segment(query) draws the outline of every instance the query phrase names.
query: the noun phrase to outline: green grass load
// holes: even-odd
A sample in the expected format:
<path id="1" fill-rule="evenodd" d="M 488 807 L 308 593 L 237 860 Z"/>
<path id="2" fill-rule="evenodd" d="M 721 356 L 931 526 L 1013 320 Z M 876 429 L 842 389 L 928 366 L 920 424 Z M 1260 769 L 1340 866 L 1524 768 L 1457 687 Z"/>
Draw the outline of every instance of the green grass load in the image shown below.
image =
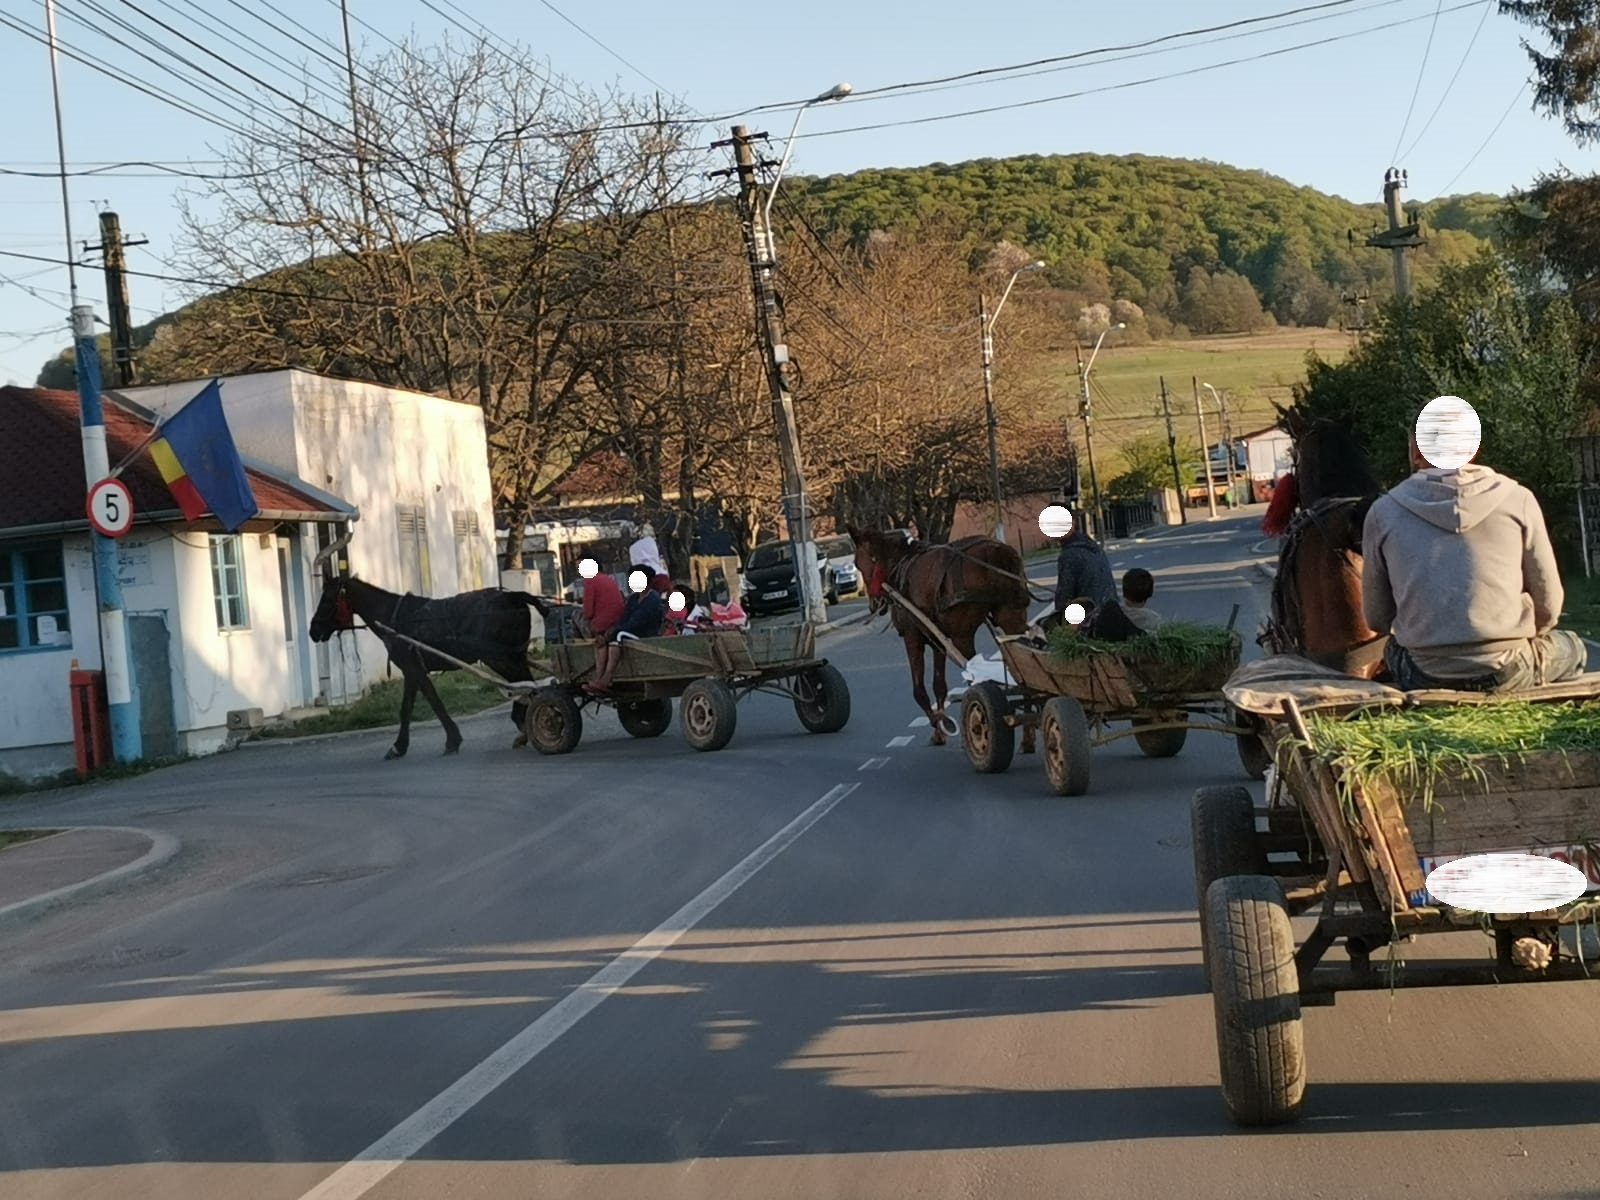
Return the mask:
<path id="1" fill-rule="evenodd" d="M 1166 664 L 1177 666 L 1201 666 L 1226 660 L 1235 653 L 1235 633 L 1223 627 L 1189 623 L 1171 622 L 1162 625 L 1157 632 L 1122 642 L 1111 642 L 1077 636 L 1069 627 L 1059 626 L 1050 631 L 1049 638 L 1052 650 L 1056 656 L 1069 661 L 1103 655 L 1118 657 L 1124 661 Z"/>

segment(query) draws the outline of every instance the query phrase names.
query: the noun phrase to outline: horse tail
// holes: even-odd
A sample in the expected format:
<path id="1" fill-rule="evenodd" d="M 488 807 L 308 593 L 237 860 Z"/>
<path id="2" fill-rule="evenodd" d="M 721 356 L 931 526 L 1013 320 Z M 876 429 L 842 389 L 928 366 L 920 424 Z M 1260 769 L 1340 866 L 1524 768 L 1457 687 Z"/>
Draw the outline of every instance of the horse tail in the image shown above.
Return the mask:
<path id="1" fill-rule="evenodd" d="M 1262 530 L 1266 536 L 1281 536 L 1287 531 L 1291 517 L 1299 502 L 1299 489 L 1295 474 L 1289 473 L 1280 478 L 1275 488 L 1268 510 L 1263 519 Z"/>

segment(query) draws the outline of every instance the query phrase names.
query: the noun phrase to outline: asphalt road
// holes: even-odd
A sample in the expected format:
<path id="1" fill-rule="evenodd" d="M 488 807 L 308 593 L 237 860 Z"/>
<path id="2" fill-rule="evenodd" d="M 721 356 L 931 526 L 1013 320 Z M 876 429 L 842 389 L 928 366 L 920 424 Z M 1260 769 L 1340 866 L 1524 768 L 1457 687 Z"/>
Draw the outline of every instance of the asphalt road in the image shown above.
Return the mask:
<path id="1" fill-rule="evenodd" d="M 1245 1134 L 1228 1125 L 1220 1101 L 1210 1000 L 1200 978 L 1187 814 L 1194 787 L 1242 780 L 1230 740 L 1196 733 L 1178 759 L 1145 761 L 1127 740 L 1097 752 L 1091 795 L 1066 801 L 1049 794 L 1038 757 L 1019 757 L 1005 776 L 976 776 L 957 744 L 931 749 L 911 702 L 902 652 L 890 636 L 857 628 L 823 642 L 852 684 L 853 719 L 840 735 L 806 735 L 784 700 L 750 697 L 730 748 L 697 755 L 674 729 L 646 744 L 597 721 L 567 758 L 510 750 L 511 724 L 500 714 L 463 721 L 466 749 L 445 760 L 436 726 L 416 730 L 410 759 L 383 763 L 386 733 L 305 746 L 264 746 L 0 813 L 5 824 L 110 822 L 172 831 L 187 847 L 166 871 L 115 893 L 0 932 L 0 1197 L 426 1199 L 448 1196 L 719 1197 L 1575 1197 L 1600 1195 L 1600 996 L 1578 984 L 1351 995 L 1307 1013 L 1308 1117 L 1291 1129 Z M 1159 611 L 1218 622 L 1239 602 L 1241 627 L 1253 632 L 1266 592 L 1250 561 L 1253 521 L 1203 522 L 1116 556 L 1155 571 Z"/>

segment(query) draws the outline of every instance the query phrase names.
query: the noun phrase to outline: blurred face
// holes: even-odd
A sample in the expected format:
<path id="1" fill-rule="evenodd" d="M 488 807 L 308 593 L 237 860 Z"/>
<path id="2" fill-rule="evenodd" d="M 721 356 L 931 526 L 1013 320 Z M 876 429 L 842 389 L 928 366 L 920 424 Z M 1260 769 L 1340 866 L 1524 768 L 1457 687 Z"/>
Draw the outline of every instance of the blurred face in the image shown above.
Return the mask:
<path id="1" fill-rule="evenodd" d="M 641 570 L 634 570 L 628 577 L 629 588 L 635 594 L 643 593 L 649 586 L 651 581 L 647 573 Z"/>

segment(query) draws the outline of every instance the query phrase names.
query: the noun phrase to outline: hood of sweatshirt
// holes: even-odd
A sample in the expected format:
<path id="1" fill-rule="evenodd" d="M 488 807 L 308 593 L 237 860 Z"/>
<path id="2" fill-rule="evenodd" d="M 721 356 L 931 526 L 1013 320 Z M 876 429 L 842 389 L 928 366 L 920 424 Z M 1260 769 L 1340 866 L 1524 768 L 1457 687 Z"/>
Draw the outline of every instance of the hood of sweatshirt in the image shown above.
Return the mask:
<path id="1" fill-rule="evenodd" d="M 1443 471 L 1431 468 L 1416 472 L 1389 491 L 1388 495 L 1402 507 L 1438 528 L 1453 533 L 1463 533 L 1475 527 L 1504 505 L 1514 500 L 1520 490 L 1515 482 L 1487 467 L 1471 464 L 1455 471 Z"/>

